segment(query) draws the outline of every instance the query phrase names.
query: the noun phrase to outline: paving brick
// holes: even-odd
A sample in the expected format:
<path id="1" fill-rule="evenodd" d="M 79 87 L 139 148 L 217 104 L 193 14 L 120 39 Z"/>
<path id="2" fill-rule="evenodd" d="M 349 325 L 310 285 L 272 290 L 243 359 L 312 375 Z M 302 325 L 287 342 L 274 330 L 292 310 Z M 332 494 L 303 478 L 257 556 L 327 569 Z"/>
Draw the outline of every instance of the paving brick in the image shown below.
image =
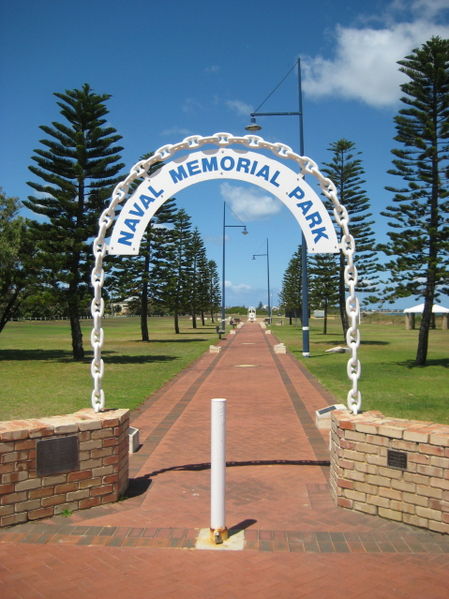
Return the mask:
<path id="1" fill-rule="evenodd" d="M 449 524 L 444 522 L 435 521 L 429 520 L 428 524 L 428 528 L 431 530 L 441 533 L 445 534 L 449 534 Z"/>
<path id="2" fill-rule="evenodd" d="M 39 488 L 41 487 L 41 479 L 39 478 L 30 478 L 32 479 L 27 479 L 16 483 L 15 486 L 15 490 L 17 491 L 28 490 Z"/>
<path id="3" fill-rule="evenodd" d="M 26 514 L 16 514 L 22 519 L 17 526 L 0 531 L 0 564 L 3 594 L 11 599 L 28 598 L 128 597 L 141 595 L 144 588 L 155 598 L 182 597 L 186 599 L 205 597 L 243 599 L 252 596 L 281 599 L 325 597 L 331 599 L 371 597 L 378 599 L 419 598 L 444 599 L 447 595 L 447 520 L 430 520 L 435 532 L 417 529 L 429 525 L 429 519 L 404 512 L 402 522 L 394 522 L 403 492 L 389 487 L 380 487 L 358 480 L 363 493 L 391 501 L 379 519 L 376 506 L 340 495 L 337 508 L 332 499 L 327 478 L 328 468 L 309 464 L 315 460 L 328 458 L 327 439 L 313 427 L 315 410 L 332 402 L 289 354 L 273 357 L 269 348 L 275 335 L 265 337 L 258 325 L 245 326 L 216 357 L 207 354 L 153 396 L 133 414 L 133 423 L 140 429 L 143 447 L 129 459 L 133 480 L 129 499 L 112 504 L 101 503 L 114 497 L 115 482 L 105 486 L 105 494 L 54 506 L 55 515 L 76 510 L 69 517 L 25 523 Z M 244 527 L 246 545 L 242 551 L 194 551 L 199 526 L 208 528 L 209 512 L 209 413 L 210 397 L 228 397 L 228 459 L 241 466 L 227 468 L 227 502 L 228 526 Z M 429 486 L 431 476 L 416 475 L 412 481 L 404 477 L 409 471 L 394 480 L 418 486 L 409 496 L 418 496 L 427 484 L 442 504 L 449 501 L 449 489 Z M 346 462 L 343 471 L 374 475 L 375 464 Z M 67 484 L 88 485 L 90 475 L 67 480 Z M 384 461 L 379 465 L 386 467 L 386 445 L 377 445 Z M 254 369 L 235 368 L 236 364 L 258 364 Z M 105 482 L 113 472 L 94 474 Z M 231 584 L 217 585 L 216 580 L 229 580 Z M 17 517 L 10 513 L 0 514 L 0 518 Z M 357 428 L 358 417 L 348 417 Z M 396 440 L 385 437 L 384 441 L 393 444 Z M 48 490 L 34 489 L 28 494 Z"/>
<path id="4" fill-rule="evenodd" d="M 89 470 L 85 470 L 72 472 L 68 473 L 67 478 L 67 482 L 72 482 L 84 480 L 88 479 L 92 477 L 92 471 L 90 468 Z"/>
<path id="5" fill-rule="evenodd" d="M 428 497 L 436 498 L 437 499 L 441 499 L 443 496 L 443 490 L 438 488 L 427 486 L 429 485 L 417 485 L 416 488 L 416 492 L 418 495 L 422 495 Z"/>
<path id="6" fill-rule="evenodd" d="M 40 519 L 52 516 L 54 513 L 54 508 L 52 507 L 45 507 L 28 512 L 28 519 L 33 520 Z"/>
<path id="7" fill-rule="evenodd" d="M 46 497 L 41 499 L 41 503 L 42 507 L 46 507 L 59 505 L 65 503 L 66 501 L 66 497 L 65 493 L 60 495 L 55 495 L 50 497 Z"/>
<path id="8" fill-rule="evenodd" d="M 27 521 L 27 514 L 25 513 L 16 513 L 14 514 L 0 517 L 0 522 L 1 526 L 13 526 L 13 525 L 22 523 Z"/>
<path id="9" fill-rule="evenodd" d="M 385 424 L 381 425 L 379 425 L 378 430 L 378 434 L 386 437 L 393 438 L 401 439 L 403 436 L 403 428 Z"/>
<path id="10" fill-rule="evenodd" d="M 427 507 L 429 505 L 429 501 L 428 497 L 422 495 L 418 495 L 415 493 L 410 493 L 404 492 L 402 496 L 403 500 L 408 503 L 423 507 Z"/>
<path id="11" fill-rule="evenodd" d="M 430 444 L 446 447 L 449 447 L 449 433 L 447 432 L 443 434 L 444 433 L 440 433 L 434 432 L 436 433 L 430 434 L 429 440 Z"/>
<path id="12" fill-rule="evenodd" d="M 19 512 L 29 512 L 27 511 L 38 509 L 41 505 L 41 500 L 39 499 L 32 499 L 34 500 L 30 500 L 22 502 L 18 502 L 14 504 L 14 510 L 16 513 Z"/>
<path id="13" fill-rule="evenodd" d="M 377 513 L 377 506 L 371 504 L 354 501 L 353 507 L 355 510 L 360 511 L 367 514 L 376 515 Z"/>
<path id="14" fill-rule="evenodd" d="M 23 491 L 19 492 L 9 493 L 0 497 L 0 505 L 7 505 L 23 501 L 27 499 L 27 493 L 26 491 Z"/>
<path id="15" fill-rule="evenodd" d="M 418 506 L 416 508 L 416 514 L 421 517 L 426 518 L 430 520 L 440 521 L 442 520 L 442 516 L 440 511 L 429 508 Z"/>
<path id="16" fill-rule="evenodd" d="M 403 436 L 404 440 L 414 441 L 418 443 L 427 443 L 429 438 L 428 432 L 422 431 L 419 428 L 415 430 L 411 428 L 407 428 L 404 432 Z"/>
<path id="17" fill-rule="evenodd" d="M 443 475 L 443 469 L 439 467 L 431 466 L 418 465 L 417 468 L 417 473 L 419 474 L 423 474 L 432 477 L 442 477 Z"/>
<path id="18" fill-rule="evenodd" d="M 379 496 L 389 498 L 389 499 L 400 500 L 402 497 L 402 492 L 398 490 L 393 489 L 389 487 L 379 487 L 378 492 Z"/>
<path id="19" fill-rule="evenodd" d="M 367 497 L 367 501 L 369 504 L 377 506 L 386 508 L 390 507 L 390 499 L 380 496 L 376 494 L 377 495 L 368 495 Z"/>
<path id="20" fill-rule="evenodd" d="M 410 524 L 414 526 L 427 528 L 428 524 L 428 520 L 429 519 L 405 513 L 407 514 L 404 514 L 403 519 L 404 523 Z"/>
<path id="21" fill-rule="evenodd" d="M 399 511 L 381 507 L 379 507 L 378 512 L 380 516 L 393 520 L 398 521 L 402 521 L 403 519 L 403 514 Z"/>
<path id="22" fill-rule="evenodd" d="M 430 481 L 430 485 L 433 487 L 439 488 L 445 490 L 449 490 L 449 480 L 447 480 L 439 478 L 431 478 Z"/>
<path id="23" fill-rule="evenodd" d="M 402 480 L 392 480 L 392 488 L 395 489 L 402 491 L 405 491 L 410 493 L 414 493 L 416 490 L 416 484 Z"/>

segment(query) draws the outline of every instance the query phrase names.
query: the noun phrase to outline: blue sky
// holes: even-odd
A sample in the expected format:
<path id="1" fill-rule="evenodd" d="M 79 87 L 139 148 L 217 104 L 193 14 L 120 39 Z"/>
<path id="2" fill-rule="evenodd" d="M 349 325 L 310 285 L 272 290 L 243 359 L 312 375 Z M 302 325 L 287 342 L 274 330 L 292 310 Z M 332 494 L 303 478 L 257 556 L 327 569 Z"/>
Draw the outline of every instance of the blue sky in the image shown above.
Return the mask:
<path id="1" fill-rule="evenodd" d="M 276 1 L 228 0 L 222 3 L 201 0 L 158 2 L 151 0 L 79 0 L 75 3 L 67 0 L 0 0 L 0 129 L 1 133 L 0 184 L 8 195 L 25 198 L 30 194 L 28 165 L 42 135 L 38 127 L 60 118 L 53 93 L 76 88 L 87 81 L 97 93 L 111 93 L 109 121 L 123 137 L 123 158 L 127 171 L 144 154 L 193 134 L 206 135 L 225 130 L 242 136 L 249 115 L 279 83 L 300 56 L 302 65 L 305 153 L 320 165 L 330 159 L 329 144 L 343 137 L 354 142 L 361 153 L 379 242 L 385 239 L 386 223 L 379 213 L 392 201 L 384 186 L 400 183 L 386 174 L 391 162 L 394 132 L 393 116 L 398 112 L 401 77 L 395 62 L 435 34 L 449 38 L 449 0 L 373 0 L 367 4 L 358 0 Z M 228 202 L 227 224 L 247 224 L 249 236 L 242 236 L 237 228 L 226 230 L 226 305 L 267 302 L 266 259 L 251 260 L 253 253 L 263 253 L 269 238 L 272 305 L 276 302 L 285 269 L 300 240 L 300 230 L 289 212 L 263 190 L 234 181 L 201 183 L 179 193 L 178 205 L 186 209 L 205 240 L 209 257 L 216 260 L 221 272 L 223 201 Z M 298 151 L 298 119 L 294 117 L 260 118 L 261 136 L 272 142 L 281 141 Z M 263 107 L 263 111 L 297 111 L 297 82 L 293 71 Z"/>

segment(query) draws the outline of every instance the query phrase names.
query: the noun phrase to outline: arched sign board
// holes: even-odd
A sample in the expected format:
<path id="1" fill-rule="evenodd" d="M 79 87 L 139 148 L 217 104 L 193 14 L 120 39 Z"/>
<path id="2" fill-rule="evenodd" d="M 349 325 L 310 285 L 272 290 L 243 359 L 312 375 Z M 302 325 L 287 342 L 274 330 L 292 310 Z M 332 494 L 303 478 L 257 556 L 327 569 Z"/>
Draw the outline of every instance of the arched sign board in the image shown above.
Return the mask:
<path id="1" fill-rule="evenodd" d="M 319 197 L 302 176 L 278 161 L 245 149 L 216 148 L 190 153 L 166 163 L 152 175 L 147 176 L 125 203 L 115 223 L 108 248 L 108 253 L 114 255 L 135 255 L 139 253 L 140 243 L 149 221 L 165 201 L 175 196 L 182 190 L 190 186 L 204 181 L 226 179 L 232 179 L 251 183 L 264 189 L 281 200 L 294 216 L 303 232 L 307 247 L 309 253 L 338 253 L 340 248 L 330 215 Z"/>
<path id="2" fill-rule="evenodd" d="M 351 354 L 346 365 L 352 388 L 348 391 L 348 407 L 356 415 L 361 407 L 361 396 L 358 386 L 360 363 L 357 356 L 360 339 L 358 327 L 359 303 L 356 295 L 357 271 L 354 261 L 355 241 L 349 230 L 349 214 L 338 198 L 336 188 L 332 181 L 321 174 L 316 164 L 309 157 L 296 155 L 288 146 L 280 143 L 271 143 L 257 136 L 236 137 L 228 133 L 217 133 L 208 137 L 190 136 L 176 144 L 161 147 L 150 157 L 135 164 L 126 178 L 115 187 L 110 203 L 100 216 L 98 234 L 93 243 L 95 262 L 91 276 L 94 295 L 91 305 L 93 324 L 91 339 L 93 354 L 91 372 L 94 383 L 91 398 L 92 407 L 97 412 L 104 409 L 105 398 L 102 386 L 104 363 L 101 356 L 104 339 L 103 330 L 101 326 L 105 305 L 102 293 L 105 275 L 103 261 L 107 253 L 114 255 L 137 255 L 144 232 L 151 218 L 165 201 L 176 196 L 182 190 L 201 181 L 232 179 L 254 184 L 274 195 L 288 208 L 300 226 L 310 253 L 344 253 L 346 265 L 344 276 L 349 292 L 346 302 L 346 311 L 352 322 L 345 337 Z M 309 173 L 318 179 L 322 193 L 332 202 L 334 216 L 342 232 L 339 244 L 330 215 L 318 196 L 302 177 L 303 172 Z M 302 170 L 298 173 L 276 160 L 254 151 L 255 149 L 270 151 L 277 157 L 294 160 Z M 139 179 L 143 180 L 128 198 L 130 185 Z M 109 244 L 105 241 L 109 228 L 114 224 Z M 150 175 L 151 166 L 161 163 L 162 167 Z M 117 217 L 117 207 L 124 203 Z M 180 151 L 187 153 L 175 156 Z M 211 146 L 215 149 L 202 149 Z"/>

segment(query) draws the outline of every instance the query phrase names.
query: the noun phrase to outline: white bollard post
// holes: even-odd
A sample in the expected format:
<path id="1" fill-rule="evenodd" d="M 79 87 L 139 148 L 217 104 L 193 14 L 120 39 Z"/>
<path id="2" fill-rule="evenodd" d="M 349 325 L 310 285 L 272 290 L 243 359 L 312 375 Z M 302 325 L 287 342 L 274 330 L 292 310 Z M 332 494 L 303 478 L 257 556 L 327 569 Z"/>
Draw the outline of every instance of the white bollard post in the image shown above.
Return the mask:
<path id="1" fill-rule="evenodd" d="M 220 398 L 215 398 L 211 400 L 211 527 L 210 525 L 212 541 L 217 544 L 221 543 L 228 538 L 228 531 L 225 524 L 225 486 L 226 464 L 226 399 Z"/>

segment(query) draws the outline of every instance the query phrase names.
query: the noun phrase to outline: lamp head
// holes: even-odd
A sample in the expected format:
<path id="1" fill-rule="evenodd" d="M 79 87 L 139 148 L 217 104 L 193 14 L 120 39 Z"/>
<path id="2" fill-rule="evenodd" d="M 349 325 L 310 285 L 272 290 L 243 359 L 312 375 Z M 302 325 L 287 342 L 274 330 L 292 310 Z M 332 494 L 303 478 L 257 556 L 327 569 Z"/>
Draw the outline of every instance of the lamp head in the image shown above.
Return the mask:
<path id="1" fill-rule="evenodd" d="M 242 234 L 244 235 L 248 235 L 248 232 L 246 227 L 245 225 L 243 231 L 242 229 Z"/>
<path id="2" fill-rule="evenodd" d="M 256 131 L 260 131 L 262 128 L 259 124 L 258 125 L 254 116 L 252 116 L 250 122 L 250 124 L 245 127 L 245 130 L 252 132 Z"/>

